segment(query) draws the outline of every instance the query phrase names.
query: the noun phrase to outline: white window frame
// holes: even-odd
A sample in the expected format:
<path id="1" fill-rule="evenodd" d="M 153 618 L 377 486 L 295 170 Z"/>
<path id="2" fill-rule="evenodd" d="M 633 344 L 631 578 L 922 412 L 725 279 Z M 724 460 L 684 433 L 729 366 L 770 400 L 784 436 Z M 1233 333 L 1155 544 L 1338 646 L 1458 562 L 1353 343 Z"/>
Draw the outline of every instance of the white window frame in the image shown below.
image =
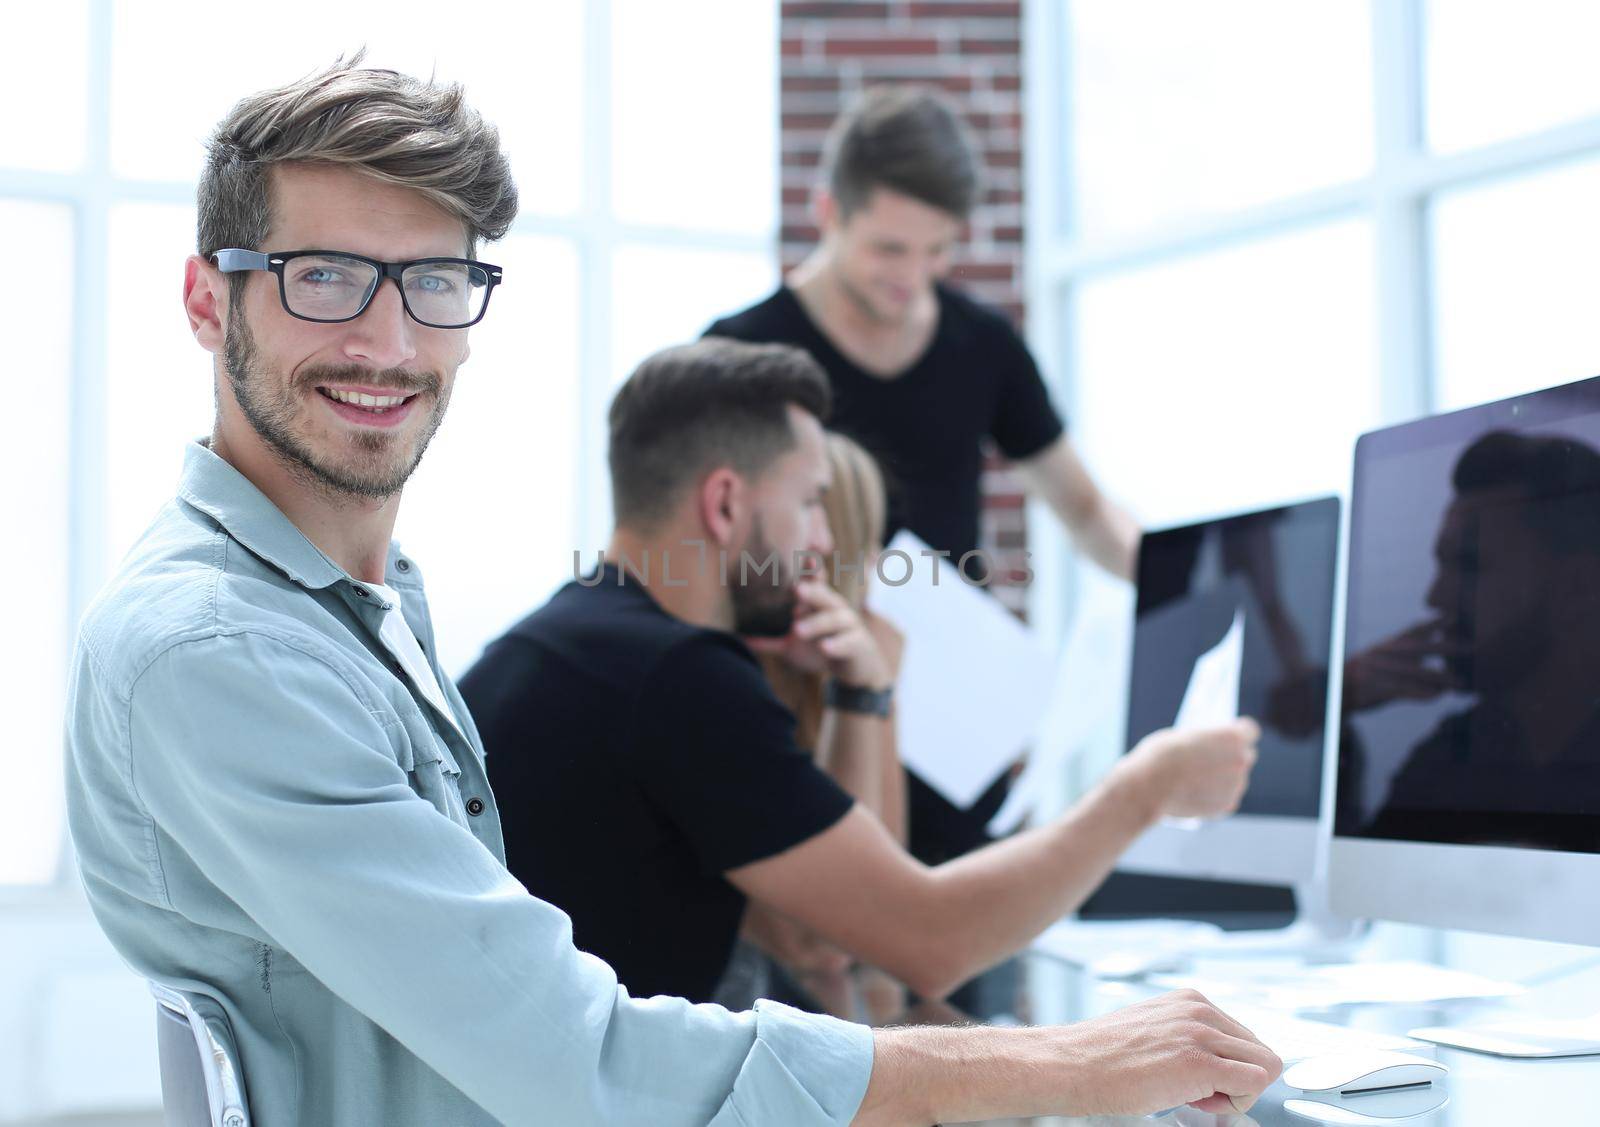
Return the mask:
<path id="1" fill-rule="evenodd" d="M 1424 134 L 1424 0 L 1371 0 L 1374 164 L 1368 176 L 1230 214 L 1198 218 L 1127 236 L 1082 240 L 1067 228 L 1060 202 L 1071 177 L 1068 35 L 1071 0 L 1034 0 L 1024 5 L 1024 82 L 1026 163 L 1024 264 L 1028 338 L 1059 404 L 1073 418 L 1080 377 L 1073 365 L 1071 302 L 1080 283 L 1099 275 L 1280 234 L 1302 227 L 1353 218 L 1370 220 L 1375 234 L 1375 292 L 1381 420 L 1387 424 L 1436 410 L 1438 378 L 1433 349 L 1428 207 L 1436 194 L 1600 153 L 1600 115 L 1462 152 L 1438 154 L 1426 148 Z M 1063 534 L 1042 508 L 1030 501 L 1029 533 L 1036 574 L 1063 578 L 1030 587 L 1029 618 L 1053 640 L 1061 639 L 1075 598 L 1074 565 Z"/>

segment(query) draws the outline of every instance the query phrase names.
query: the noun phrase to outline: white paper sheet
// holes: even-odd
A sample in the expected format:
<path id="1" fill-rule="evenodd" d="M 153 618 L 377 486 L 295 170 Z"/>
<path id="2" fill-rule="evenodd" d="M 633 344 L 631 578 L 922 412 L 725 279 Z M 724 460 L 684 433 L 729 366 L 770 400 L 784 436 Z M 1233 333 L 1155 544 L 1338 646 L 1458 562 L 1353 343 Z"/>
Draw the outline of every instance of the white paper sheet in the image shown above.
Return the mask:
<path id="1" fill-rule="evenodd" d="M 904 530 L 886 548 L 881 576 L 874 576 L 869 595 L 870 606 L 901 629 L 907 639 L 896 695 L 901 759 L 959 808 L 967 808 L 1026 750 L 1047 707 L 1055 675 L 1053 659 L 1037 638 L 992 596 L 962 580 L 951 560 L 939 560 L 936 584 L 933 559 L 923 555 L 928 546 Z M 890 555 L 898 551 L 911 561 L 909 581 L 893 586 L 908 571 L 904 559 Z"/>
<path id="2" fill-rule="evenodd" d="M 1054 688 L 1027 763 L 987 827 L 992 835 L 1003 836 L 1018 828 L 1035 811 L 1054 802 L 1072 760 L 1092 745 L 1109 727 L 1120 725 L 1125 677 L 1131 643 L 1132 590 L 1121 583 L 1095 592 L 1095 579 L 1090 577 L 1080 598 L 1077 612 L 1056 666 Z"/>
<path id="3" fill-rule="evenodd" d="M 1222 726 L 1238 719 L 1243 657 L 1244 613 L 1242 608 L 1236 611 L 1229 629 L 1216 645 L 1197 659 L 1173 726 L 1180 731 Z"/>
<path id="4" fill-rule="evenodd" d="M 1243 661 L 1244 612 L 1242 608 L 1236 611 L 1229 629 L 1215 646 L 1197 659 L 1172 728 L 1181 731 L 1217 727 L 1238 719 L 1240 687 Z M 1190 830 L 1199 829 L 1205 823 L 1201 818 L 1169 817 L 1161 820 L 1171 828 Z"/>

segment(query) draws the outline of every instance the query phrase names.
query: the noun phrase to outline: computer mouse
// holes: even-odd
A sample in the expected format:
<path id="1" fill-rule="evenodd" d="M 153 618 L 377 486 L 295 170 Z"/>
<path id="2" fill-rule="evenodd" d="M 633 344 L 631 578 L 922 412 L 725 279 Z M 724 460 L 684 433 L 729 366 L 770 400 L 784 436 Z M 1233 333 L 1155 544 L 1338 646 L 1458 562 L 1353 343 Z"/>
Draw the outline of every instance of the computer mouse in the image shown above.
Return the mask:
<path id="1" fill-rule="evenodd" d="M 1284 1099 L 1282 1109 L 1298 1118 L 1333 1127 L 1385 1127 L 1429 1116 L 1447 1106 L 1449 1102 L 1446 1092 L 1431 1086 L 1365 1093 L 1346 1100 L 1337 1096 L 1328 1096 Z"/>
<path id="2" fill-rule="evenodd" d="M 1297 1063 L 1285 1070 L 1281 1079 L 1286 1086 L 1305 1092 L 1349 1095 L 1425 1085 L 1441 1079 L 1448 1074 L 1448 1067 L 1434 1060 L 1394 1051 L 1369 1050 L 1316 1056 Z"/>

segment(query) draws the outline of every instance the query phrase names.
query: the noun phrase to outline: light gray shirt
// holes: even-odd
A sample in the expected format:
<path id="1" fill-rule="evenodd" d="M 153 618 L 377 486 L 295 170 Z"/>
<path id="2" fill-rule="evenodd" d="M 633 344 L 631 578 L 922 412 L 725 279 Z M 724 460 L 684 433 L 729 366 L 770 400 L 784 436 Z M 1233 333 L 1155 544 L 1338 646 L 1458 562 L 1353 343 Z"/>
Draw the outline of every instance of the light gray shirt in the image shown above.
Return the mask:
<path id="1" fill-rule="evenodd" d="M 800 1127 L 849 1123 L 865 1091 L 873 1058 L 869 1029 L 765 1002 L 746 1015 L 669 998 L 631 999 L 604 962 L 574 949 L 567 915 L 529 895 L 505 869 L 500 826 L 476 729 L 453 683 L 439 670 L 422 578 L 415 564 L 391 544 L 386 577 L 454 715 L 433 704 L 380 640 L 385 601 L 326 557 L 250 482 L 201 443 L 189 446 L 180 487 L 84 617 L 72 667 L 65 756 L 70 824 L 90 905 L 112 942 L 138 973 L 201 995 L 232 1024 L 253 1117 L 259 1125 L 630 1124 Z"/>

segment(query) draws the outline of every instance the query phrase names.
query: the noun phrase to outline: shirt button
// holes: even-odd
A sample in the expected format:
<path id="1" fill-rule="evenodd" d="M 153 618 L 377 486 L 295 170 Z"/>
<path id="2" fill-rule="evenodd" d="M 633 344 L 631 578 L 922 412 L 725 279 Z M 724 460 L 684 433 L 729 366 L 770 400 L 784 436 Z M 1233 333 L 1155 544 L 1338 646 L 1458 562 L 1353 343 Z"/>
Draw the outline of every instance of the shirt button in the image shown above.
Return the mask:
<path id="1" fill-rule="evenodd" d="M 358 597 L 364 598 L 368 597 L 369 593 L 365 588 L 353 584 L 352 589 L 354 594 Z"/>
<path id="2" fill-rule="evenodd" d="M 401 572 L 408 572 L 411 567 L 410 563 L 407 559 L 401 558 L 396 560 L 396 569 Z"/>
<path id="3" fill-rule="evenodd" d="M 485 807 L 483 800 L 477 797 L 473 797 L 467 801 L 466 808 L 469 814 L 473 816 L 481 815 Z"/>

